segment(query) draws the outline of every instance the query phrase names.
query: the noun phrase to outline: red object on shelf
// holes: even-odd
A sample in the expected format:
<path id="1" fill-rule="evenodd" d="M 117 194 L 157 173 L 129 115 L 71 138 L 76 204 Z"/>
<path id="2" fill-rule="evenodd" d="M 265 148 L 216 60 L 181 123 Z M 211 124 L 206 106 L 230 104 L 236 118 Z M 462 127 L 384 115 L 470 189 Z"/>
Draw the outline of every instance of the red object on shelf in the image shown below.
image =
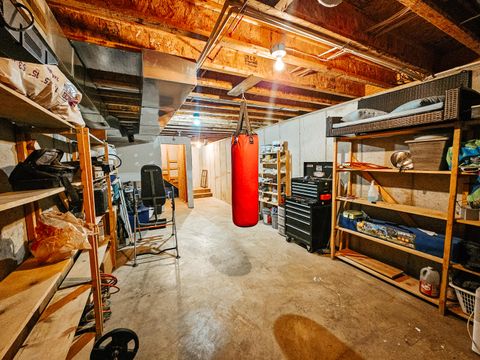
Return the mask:
<path id="1" fill-rule="evenodd" d="M 258 221 L 259 206 L 258 199 L 258 160 L 259 156 L 258 141 L 257 135 L 249 135 L 241 134 L 232 138 L 231 152 L 232 174 L 232 216 L 234 224 L 240 227 L 250 227 L 256 225 Z"/>
<path id="2" fill-rule="evenodd" d="M 325 200 L 323 201 L 330 200 L 332 199 L 332 196 L 329 192 L 328 194 L 321 194 L 319 198 L 321 200 Z"/>

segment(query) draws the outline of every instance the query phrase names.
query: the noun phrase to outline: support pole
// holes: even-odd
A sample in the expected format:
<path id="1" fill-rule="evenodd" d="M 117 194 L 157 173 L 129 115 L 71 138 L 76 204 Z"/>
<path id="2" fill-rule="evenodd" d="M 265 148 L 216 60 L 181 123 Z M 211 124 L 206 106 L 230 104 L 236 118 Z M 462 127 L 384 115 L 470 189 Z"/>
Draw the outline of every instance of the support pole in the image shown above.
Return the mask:
<path id="1" fill-rule="evenodd" d="M 77 136 L 79 157 L 81 170 L 83 190 L 83 197 L 85 217 L 86 223 L 94 227 L 96 220 L 93 183 L 93 174 L 91 158 L 89 132 L 88 128 L 77 127 Z M 98 257 L 98 233 L 88 237 L 91 248 L 89 251 L 89 260 L 90 264 L 92 292 L 93 298 L 95 318 L 95 326 L 97 338 L 101 336 L 103 331 L 103 307 L 101 293 L 101 288 Z"/>

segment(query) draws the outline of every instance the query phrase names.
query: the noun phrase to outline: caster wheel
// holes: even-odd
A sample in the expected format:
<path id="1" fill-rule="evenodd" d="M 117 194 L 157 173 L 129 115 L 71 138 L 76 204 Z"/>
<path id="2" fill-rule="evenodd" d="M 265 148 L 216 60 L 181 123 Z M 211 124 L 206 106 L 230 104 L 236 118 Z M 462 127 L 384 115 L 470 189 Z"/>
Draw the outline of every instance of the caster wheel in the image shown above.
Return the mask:
<path id="1" fill-rule="evenodd" d="M 286 241 L 290 243 L 292 240 L 293 239 L 287 236 L 286 239 Z"/>
<path id="2" fill-rule="evenodd" d="M 309 246 L 307 246 L 307 250 L 309 253 L 313 253 L 314 251 L 313 247 Z"/>

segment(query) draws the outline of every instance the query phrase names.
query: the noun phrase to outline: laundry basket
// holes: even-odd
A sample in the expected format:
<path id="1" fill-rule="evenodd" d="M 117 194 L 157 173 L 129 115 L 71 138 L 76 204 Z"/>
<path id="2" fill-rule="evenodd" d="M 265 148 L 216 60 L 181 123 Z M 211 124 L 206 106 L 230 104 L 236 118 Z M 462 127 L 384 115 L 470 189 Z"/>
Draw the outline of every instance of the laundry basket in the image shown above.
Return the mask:
<path id="1" fill-rule="evenodd" d="M 466 290 L 462 288 L 457 286 L 450 282 L 450 286 L 455 289 L 455 292 L 459 301 L 462 310 L 465 314 L 469 315 L 474 312 L 475 302 L 475 293 Z"/>

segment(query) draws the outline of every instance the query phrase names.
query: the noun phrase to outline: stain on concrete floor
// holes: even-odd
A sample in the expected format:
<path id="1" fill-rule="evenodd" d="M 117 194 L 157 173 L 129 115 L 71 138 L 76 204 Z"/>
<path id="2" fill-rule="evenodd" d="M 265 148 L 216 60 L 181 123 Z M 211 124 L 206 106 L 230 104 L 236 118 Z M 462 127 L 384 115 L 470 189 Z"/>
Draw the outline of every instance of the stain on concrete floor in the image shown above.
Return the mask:
<path id="1" fill-rule="evenodd" d="M 363 360 L 361 356 L 356 353 L 327 329 L 309 318 L 303 316 L 292 314 L 287 314 L 279 317 L 274 324 L 274 332 L 276 340 L 287 360 L 304 360 L 311 359 L 338 360 L 342 359 L 359 360 Z"/>
<path id="2" fill-rule="evenodd" d="M 106 330 L 121 327 L 132 328 L 140 337 L 140 349 L 136 359 L 384 359 L 478 359 L 471 351 L 465 322 L 452 316 L 442 317 L 435 307 L 342 262 L 309 253 L 298 245 L 288 243 L 271 227 L 261 224 L 249 229 L 235 227 L 231 222 L 229 205 L 213 198 L 196 200 L 196 209 L 190 210 L 180 204 L 177 212 L 180 255 L 179 261 L 166 256 L 144 255 L 140 259 L 138 268 L 123 266 L 116 271 L 121 289 L 120 293 L 112 296 L 112 317 L 106 324 Z M 332 349 L 327 355 L 325 349 Z"/>

